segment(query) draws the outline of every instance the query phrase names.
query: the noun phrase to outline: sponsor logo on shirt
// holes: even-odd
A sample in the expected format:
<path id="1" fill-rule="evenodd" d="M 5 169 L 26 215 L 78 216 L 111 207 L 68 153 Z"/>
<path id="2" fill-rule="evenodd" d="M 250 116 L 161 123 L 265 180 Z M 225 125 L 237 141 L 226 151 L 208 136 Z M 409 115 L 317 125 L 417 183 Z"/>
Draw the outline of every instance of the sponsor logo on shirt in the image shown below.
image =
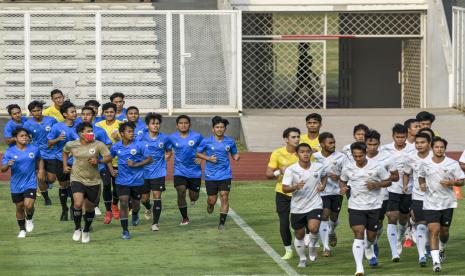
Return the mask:
<path id="1" fill-rule="evenodd" d="M 50 132 L 51 130 L 51 126 L 46 126 L 45 129 L 46 132 Z"/>
<path id="2" fill-rule="evenodd" d="M 33 154 L 35 153 L 31 152 L 28 154 L 29 158 L 33 159 L 35 155 Z"/>
<path id="3" fill-rule="evenodd" d="M 89 151 L 90 154 L 94 155 L 96 152 L 97 151 L 93 148 L 92 147 Z"/>
<path id="4" fill-rule="evenodd" d="M 193 146 L 195 144 L 194 140 L 189 140 L 188 143 L 189 146 Z"/>
<path id="5" fill-rule="evenodd" d="M 230 150 L 230 146 L 226 146 L 225 149 L 225 150 L 229 152 Z"/>
<path id="6" fill-rule="evenodd" d="M 164 144 L 165 143 L 161 142 L 159 144 L 159 148 L 163 148 Z"/>
<path id="7" fill-rule="evenodd" d="M 137 151 L 135 150 L 137 149 L 131 149 L 130 151 L 131 155 L 135 155 Z"/>

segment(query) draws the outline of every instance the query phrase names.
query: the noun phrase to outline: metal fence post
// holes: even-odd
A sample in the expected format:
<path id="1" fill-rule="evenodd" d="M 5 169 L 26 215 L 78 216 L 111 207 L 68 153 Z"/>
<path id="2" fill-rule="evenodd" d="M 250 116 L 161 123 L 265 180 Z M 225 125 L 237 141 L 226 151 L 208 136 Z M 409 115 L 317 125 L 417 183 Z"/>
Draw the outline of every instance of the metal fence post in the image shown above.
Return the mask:
<path id="1" fill-rule="evenodd" d="M 102 76 L 101 55 L 101 12 L 97 11 L 95 14 L 95 55 L 96 73 L 95 78 L 96 88 L 95 86 L 96 92 L 96 100 L 100 102 L 101 103 L 103 102 L 102 87 Z"/>
<path id="2" fill-rule="evenodd" d="M 29 112 L 27 107 L 29 103 L 31 100 L 31 88 L 30 65 L 30 16 L 31 16 L 30 12 L 25 12 L 24 15 L 24 66 L 25 64 L 24 73 L 24 87 L 25 91 L 24 104 L 24 111 L 25 109 L 28 116 Z"/>
<path id="3" fill-rule="evenodd" d="M 166 63 L 167 67 L 166 70 L 166 74 L 167 104 L 168 114 L 172 116 L 173 110 L 173 42 L 173 38 L 172 33 L 173 29 L 172 12 L 170 11 L 166 13 Z"/>

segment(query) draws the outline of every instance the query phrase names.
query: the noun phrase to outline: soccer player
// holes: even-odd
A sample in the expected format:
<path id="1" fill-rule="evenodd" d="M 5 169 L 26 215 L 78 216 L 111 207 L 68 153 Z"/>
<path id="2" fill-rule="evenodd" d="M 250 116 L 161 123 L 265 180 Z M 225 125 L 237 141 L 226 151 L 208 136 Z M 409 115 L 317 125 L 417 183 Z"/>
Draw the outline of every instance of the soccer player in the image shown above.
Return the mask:
<path id="1" fill-rule="evenodd" d="M 283 192 L 282 187 L 282 179 L 286 168 L 298 161 L 298 158 L 296 154 L 296 148 L 299 143 L 300 135 L 300 129 L 293 127 L 284 130 L 282 135 L 286 145 L 277 149 L 272 152 L 266 171 L 266 177 L 269 179 L 277 179 L 275 199 L 276 205 L 276 212 L 278 213 L 280 228 L 280 234 L 285 250 L 285 255 L 282 256 L 282 259 L 287 260 L 293 257 L 292 245 L 290 227 L 290 206 L 292 194 Z"/>
<path id="2" fill-rule="evenodd" d="M 423 209 L 424 192 L 420 189 L 419 180 L 418 182 L 419 174 L 423 161 L 427 160 L 433 156 L 430 150 L 431 137 L 426 133 L 417 133 L 415 140 L 416 153 L 408 155 L 405 161 L 403 180 L 404 186 L 413 185 L 412 196 L 412 202 L 411 209 L 413 214 L 413 218 L 415 223 L 416 241 L 419 257 L 419 263 L 422 267 L 426 266 L 426 257 L 427 231 L 427 227 Z"/>
<path id="3" fill-rule="evenodd" d="M 7 111 L 11 118 L 6 124 L 4 128 L 4 135 L 5 143 L 9 145 L 9 147 L 14 146 L 15 144 L 15 138 L 13 135 L 13 131 L 18 128 L 23 126 L 23 125 L 27 120 L 26 116 L 22 116 L 22 112 L 20 107 L 16 104 L 12 104 L 7 106 Z"/>
<path id="4" fill-rule="evenodd" d="M 229 121 L 219 116 L 212 117 L 212 129 L 213 135 L 203 140 L 202 141 L 197 149 L 197 157 L 207 161 L 205 167 L 205 183 L 208 197 L 207 202 L 207 212 L 211 214 L 217 201 L 218 193 L 220 194 L 221 207 L 220 212 L 220 218 L 218 228 L 218 230 L 223 231 L 229 209 L 229 194 L 231 186 L 232 172 L 229 157 L 230 155 L 234 161 L 239 161 L 240 157 L 237 150 L 235 142 L 232 138 L 224 135 L 228 125 Z"/>
<path id="5" fill-rule="evenodd" d="M 76 111 L 76 107 L 70 101 L 65 101 L 60 108 L 61 113 L 65 119 L 63 122 L 59 122 L 53 125 L 51 130 L 47 136 L 49 148 L 52 148 L 55 153 L 56 165 L 55 170 L 57 179 L 59 183 L 59 196 L 62 209 L 62 213 L 60 217 L 61 221 L 68 221 L 68 210 L 71 210 L 71 215 L 73 207 L 68 208 L 67 201 L 68 196 L 70 196 L 73 203 L 71 190 L 69 184 L 70 177 L 69 172 L 65 171 L 62 156 L 62 150 L 67 141 L 72 141 L 75 134 L 76 126 L 75 121 L 77 116 Z M 72 158 L 70 158 L 67 165 L 72 165 Z"/>
<path id="6" fill-rule="evenodd" d="M 40 156 L 40 150 L 36 146 L 29 144 L 29 134 L 27 130 L 21 127 L 13 130 L 13 136 L 15 140 L 15 146 L 11 147 L 6 150 L 2 160 L 1 172 L 7 172 L 11 167 L 11 174 L 10 187 L 12 200 L 16 207 L 16 216 L 20 231 L 17 238 L 26 238 L 26 232 L 31 232 L 34 227 L 33 221 L 34 209 L 34 204 L 36 197 L 37 181 L 44 181 L 44 169 L 43 162 Z M 38 169 L 36 174 L 37 167 Z"/>
<path id="7" fill-rule="evenodd" d="M 306 118 L 306 126 L 308 131 L 307 135 L 302 135 L 300 138 L 300 143 L 306 143 L 316 152 L 321 150 L 321 148 L 319 140 L 320 129 L 322 125 L 322 118 L 320 114 L 314 113 L 310 113 Z"/>
<path id="8" fill-rule="evenodd" d="M 103 180 L 103 196 L 106 212 L 104 220 L 104 224 L 109 224 L 114 216 L 115 220 L 120 218 L 120 213 L 118 207 L 118 201 L 119 201 L 116 189 L 115 178 L 116 175 L 111 175 L 109 166 L 111 165 L 114 170 L 111 171 L 116 171 L 118 164 L 116 157 L 111 164 L 107 164 L 107 168 L 100 172 Z M 119 133 L 119 127 L 122 122 L 115 118 L 117 107 L 114 103 L 105 103 L 102 107 L 103 115 L 105 119 L 95 124 L 97 127 L 101 127 L 107 134 L 113 144 L 121 140 Z"/>
<path id="9" fill-rule="evenodd" d="M 399 173 L 399 181 L 395 182 L 388 188 L 389 195 L 389 199 L 387 207 L 387 213 L 388 221 L 387 232 L 389 244 L 391 249 L 392 259 L 393 262 L 399 262 L 402 251 L 402 240 L 407 229 L 407 225 L 411 204 L 411 196 L 412 187 L 408 186 L 404 187 L 403 182 L 404 163 L 406 156 L 414 154 L 415 148 L 406 143 L 408 132 L 408 128 L 401 124 L 395 124 L 392 130 L 392 137 L 394 141 L 392 143 L 382 146 L 382 150 L 387 152 L 391 157 Z"/>
<path id="10" fill-rule="evenodd" d="M 136 127 L 134 133 L 135 131 L 135 138 L 136 138 L 142 135 L 146 132 L 147 132 L 147 126 L 145 122 L 139 117 L 139 110 L 136 106 L 131 106 L 127 108 L 126 113 L 126 120 L 135 124 Z"/>
<path id="11" fill-rule="evenodd" d="M 189 196 L 192 206 L 198 200 L 201 184 L 202 169 L 201 168 L 201 160 L 196 157 L 197 148 L 203 139 L 202 135 L 191 130 L 191 118 L 186 115 L 181 115 L 176 118 L 176 125 L 177 131 L 169 136 L 173 148 L 174 156 L 174 177 L 173 181 L 177 192 L 177 202 L 182 218 L 181 225 L 186 225 L 190 222 L 188 216 L 186 198 L 186 191 L 189 190 Z"/>
<path id="12" fill-rule="evenodd" d="M 321 239 L 324 247 L 324 251 L 323 256 L 331 256 L 330 244 L 333 248 L 337 243 L 337 237 L 335 231 L 335 229 L 339 222 L 338 218 L 342 203 L 343 197 L 340 193 L 338 178 L 340 176 L 344 163 L 347 162 L 347 156 L 340 152 L 335 151 L 336 147 L 336 142 L 332 133 L 324 132 L 319 135 L 319 137 L 321 152 L 314 153 L 314 160 L 322 164 L 328 176 L 327 182 L 324 191 L 321 192 L 321 196 L 323 204 L 323 211 L 319 230 Z"/>
<path id="13" fill-rule="evenodd" d="M 420 111 L 416 116 L 416 118 L 419 123 L 421 128 L 428 128 L 432 129 L 432 125 L 436 119 L 434 114 L 431 113 L 426 111 Z"/>
<path id="14" fill-rule="evenodd" d="M 461 169 L 458 162 L 445 156 L 445 151 L 447 147 L 447 141 L 439 137 L 435 137 L 432 141 L 432 146 L 433 156 L 427 159 L 423 162 L 421 171 L 419 175 L 419 182 L 421 190 L 425 193 L 423 203 L 423 208 L 425 217 L 428 227 L 433 265 L 433 271 L 437 272 L 441 272 L 441 264 L 445 259 L 445 250 L 446 244 L 449 238 L 449 229 L 452 221 L 453 213 L 453 209 L 457 207 L 457 200 L 453 188 L 455 186 L 464 186 L 465 174 Z"/>
<path id="15" fill-rule="evenodd" d="M 105 164 L 111 162 L 111 157 L 108 147 L 102 142 L 95 140 L 94 129 L 91 122 L 84 122 L 77 125 L 76 130 L 79 139 L 72 141 L 66 143 L 63 149 L 63 162 L 64 170 L 70 172 L 71 189 L 74 201 L 74 208 L 73 215 L 75 226 L 75 230 L 72 238 L 75 241 L 80 241 L 82 235 L 82 243 L 90 243 L 90 227 L 95 216 L 95 212 L 94 208 L 97 206 L 99 201 L 102 181 L 98 169 L 98 164 Z M 72 169 L 66 164 L 71 154 L 73 157 L 73 167 Z M 84 229 L 81 228 L 82 214 L 83 207 L 85 207 L 85 213 L 84 217 L 85 223 Z M 92 108 L 88 107 L 82 112 L 93 112 Z"/>
<path id="16" fill-rule="evenodd" d="M 126 122 L 120 125 L 119 129 L 120 135 L 122 139 L 111 147 L 110 152 L 113 158 L 117 157 L 118 166 L 117 171 L 112 166 L 108 166 L 112 175 L 116 176 L 116 187 L 120 203 L 120 222 L 123 229 L 121 238 L 127 240 L 131 238 L 128 228 L 128 214 L 129 200 L 131 197 L 132 209 L 133 222 L 135 217 L 138 221 L 138 214 L 140 207 L 141 194 L 144 184 L 144 173 L 143 166 L 152 162 L 152 158 L 147 152 L 145 145 L 134 140 L 134 124 Z"/>
<path id="17" fill-rule="evenodd" d="M 24 128 L 27 129 L 31 136 L 33 145 L 39 148 L 42 159 L 44 163 L 44 170 L 46 174 L 44 182 L 39 182 L 39 188 L 44 199 L 46 205 L 51 205 L 52 203 L 48 194 L 48 187 L 56 180 L 55 169 L 56 165 L 55 160 L 55 150 L 48 147 L 48 141 L 47 137 L 53 126 L 57 122 L 55 118 L 48 116 L 43 116 L 43 107 L 44 103 L 39 101 L 33 101 L 28 105 L 28 109 L 32 117 L 24 123 Z"/>
<path id="18" fill-rule="evenodd" d="M 420 125 L 419 121 L 415 118 L 410 118 L 412 119 L 409 119 L 404 122 L 404 126 L 408 128 L 408 136 L 406 142 L 407 143 L 414 146 L 415 144 L 415 136 L 418 132 L 420 129 Z"/>
<path id="19" fill-rule="evenodd" d="M 89 100 L 85 102 L 84 107 L 88 107 L 92 108 L 94 115 L 93 121 L 90 123 L 94 124 L 99 122 L 103 120 L 101 116 L 98 116 L 99 112 L 100 103 L 98 101 L 94 100 Z M 76 124 L 83 122 L 82 117 L 78 118 L 77 117 Z"/>
<path id="20" fill-rule="evenodd" d="M 366 145 L 362 142 L 356 142 L 351 145 L 351 151 L 354 162 L 346 162 L 340 177 L 340 182 L 341 194 L 346 193 L 349 185 L 351 195 L 348 200 L 349 222 L 354 234 L 354 240 L 352 249 L 356 265 L 356 271 L 355 275 L 359 276 L 364 274 L 363 262 L 364 250 L 365 252 L 365 257 L 369 260 L 374 256 L 373 247 L 377 234 L 377 230 L 379 226 L 379 214 L 382 203 L 381 199 L 381 188 L 390 185 L 389 179 L 390 175 L 380 163 L 366 158 Z M 363 241 L 366 237 L 366 243 Z"/>
<path id="21" fill-rule="evenodd" d="M 353 137 L 356 143 L 357 142 L 364 142 L 365 140 L 365 135 L 369 130 L 369 128 L 364 124 L 358 124 L 354 126 L 353 131 Z M 346 154 L 350 159 L 351 157 L 351 144 L 347 144 L 342 148 L 342 152 Z"/>
<path id="22" fill-rule="evenodd" d="M 154 200 L 152 213 L 153 215 L 152 231 L 159 231 L 159 221 L 162 209 L 162 202 L 161 195 L 164 190 L 165 192 L 165 178 L 167 174 L 167 165 L 166 160 L 170 158 L 172 149 L 170 140 L 166 134 L 159 132 L 162 121 L 162 115 L 155 113 L 148 113 L 145 119 L 147 125 L 148 131 L 139 136 L 138 140 L 144 147 L 145 145 L 146 153 L 152 158 L 152 162 L 143 168 L 144 174 L 143 172 L 144 183 L 141 201 L 146 208 L 146 209 L 150 209 L 150 191 L 152 191 Z M 132 216 L 134 226 L 138 225 L 138 219 Z M 169 155 L 165 160 L 165 154 Z"/>
<path id="23" fill-rule="evenodd" d="M 58 89 L 55 89 L 51 91 L 51 99 L 53 103 L 52 105 L 47 108 L 43 111 L 43 115 L 46 116 L 54 117 L 58 122 L 63 122 L 65 119 L 60 111 L 62 104 L 63 106 L 64 100 L 64 96 L 62 91 Z"/>
<path id="24" fill-rule="evenodd" d="M 292 193 L 291 207 L 291 218 L 292 226 L 295 231 L 295 236 L 294 245 L 299 256 L 299 260 L 298 267 L 302 268 L 307 266 L 307 260 L 305 252 L 305 244 L 304 240 L 306 226 L 310 233 L 309 257 L 311 261 L 315 261 L 317 256 L 316 247 L 318 240 L 318 233 L 323 211 L 323 203 L 320 194 L 325 188 L 324 181 L 321 180 L 326 176 L 323 168 L 324 164 L 320 162 L 311 163 L 310 159 L 312 152 L 311 148 L 307 143 L 302 143 L 297 146 L 296 150 L 299 161 L 287 168 L 284 174 L 282 185 L 283 192 Z"/>
<path id="25" fill-rule="evenodd" d="M 110 102 L 111 102 L 116 105 L 116 112 L 115 116 L 116 120 L 118 120 L 122 122 L 127 121 L 126 114 L 126 109 L 124 108 L 125 100 L 124 102 L 125 96 L 123 93 L 117 92 L 115 93 L 113 93 L 110 97 Z M 105 113 L 104 116 L 106 116 Z"/>

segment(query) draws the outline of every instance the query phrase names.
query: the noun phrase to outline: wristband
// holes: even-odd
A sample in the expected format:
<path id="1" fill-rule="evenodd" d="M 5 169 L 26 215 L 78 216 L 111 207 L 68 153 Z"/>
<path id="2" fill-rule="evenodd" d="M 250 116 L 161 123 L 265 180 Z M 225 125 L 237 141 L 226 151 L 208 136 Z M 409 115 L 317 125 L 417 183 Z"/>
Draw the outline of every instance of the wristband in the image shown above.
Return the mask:
<path id="1" fill-rule="evenodd" d="M 277 171 L 273 171 L 275 172 L 273 173 L 275 177 L 277 177 L 281 174 L 279 170 L 275 170 Z"/>

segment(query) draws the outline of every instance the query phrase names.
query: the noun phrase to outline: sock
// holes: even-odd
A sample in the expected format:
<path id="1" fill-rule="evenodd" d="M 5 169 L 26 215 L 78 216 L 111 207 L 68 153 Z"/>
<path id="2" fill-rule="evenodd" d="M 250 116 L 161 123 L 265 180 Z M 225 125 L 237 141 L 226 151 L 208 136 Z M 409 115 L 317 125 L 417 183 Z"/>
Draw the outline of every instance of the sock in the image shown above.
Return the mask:
<path id="1" fill-rule="evenodd" d="M 397 228 L 395 224 L 388 224 L 387 228 L 387 232 L 389 244 L 391 249 L 392 257 L 398 257 L 397 246 Z"/>
<path id="2" fill-rule="evenodd" d="M 377 231 L 377 236 L 376 240 L 380 240 L 379 239 L 381 236 L 383 232 L 383 227 L 379 227 Z"/>
<path id="3" fill-rule="evenodd" d="M 159 222 L 160 217 L 162 209 L 162 204 L 161 199 L 157 199 L 159 200 L 154 200 L 153 207 L 153 224 L 158 224 Z"/>
<path id="4" fill-rule="evenodd" d="M 68 211 L 67 202 L 68 195 L 67 193 L 67 189 L 59 189 L 59 197 L 63 212 L 67 212 Z"/>
<path id="5" fill-rule="evenodd" d="M 48 190 L 41 192 L 42 197 L 43 195 L 44 200 L 49 200 L 50 199 L 48 194 Z"/>
<path id="6" fill-rule="evenodd" d="M 292 246 L 284 246 L 286 253 L 289 252 L 293 251 L 292 250 Z"/>
<path id="7" fill-rule="evenodd" d="M 315 247 L 318 241 L 318 234 L 309 233 L 310 240 L 309 247 Z"/>
<path id="8" fill-rule="evenodd" d="M 111 212 L 111 209 L 112 201 L 104 201 L 105 208 L 107 212 Z"/>
<path id="9" fill-rule="evenodd" d="M 319 229 L 319 232 L 322 243 L 325 250 L 330 250 L 329 245 L 329 236 L 328 221 L 321 221 Z"/>
<path id="10" fill-rule="evenodd" d="M 328 226 L 328 230 L 330 234 L 334 233 L 335 224 L 330 218 L 327 222 Z M 321 228 L 321 223 L 320 226 Z"/>
<path id="11" fill-rule="evenodd" d="M 183 218 L 183 219 L 187 219 L 188 218 L 187 213 L 187 206 L 183 206 L 185 207 L 179 207 L 180 212 Z"/>
<path id="12" fill-rule="evenodd" d="M 352 249 L 354 258 L 356 265 L 356 272 L 364 272 L 363 264 L 364 250 L 364 241 L 360 239 L 354 239 L 353 245 Z"/>
<path id="13" fill-rule="evenodd" d="M 35 208 L 33 207 L 30 209 L 26 209 L 26 219 L 28 220 L 32 220 L 34 214 Z"/>
<path id="14" fill-rule="evenodd" d="M 123 229 L 123 231 L 128 231 L 128 218 L 120 218 L 121 225 Z"/>
<path id="15" fill-rule="evenodd" d="M 17 222 L 19 226 L 20 230 L 24 230 L 24 231 L 26 230 L 25 225 L 25 220 L 24 218 L 22 219 L 17 219 Z"/>
<path id="16" fill-rule="evenodd" d="M 398 224 L 398 232 L 397 239 L 398 241 L 402 241 L 403 237 L 404 238 L 407 228 L 407 224 L 404 225 Z"/>
<path id="17" fill-rule="evenodd" d="M 114 197 L 113 196 L 112 204 L 114 205 L 118 205 L 119 201 L 119 199 Z"/>
<path id="18" fill-rule="evenodd" d="M 298 240 L 296 237 L 294 240 L 294 245 L 296 249 L 296 251 L 300 259 L 301 260 L 305 260 L 307 259 L 305 253 L 305 243 L 303 239 L 302 240 Z"/>
<path id="19" fill-rule="evenodd" d="M 82 210 L 80 209 L 74 209 L 73 215 L 74 215 L 75 230 L 77 230 L 81 229 L 82 212 Z"/>
<path id="20" fill-rule="evenodd" d="M 430 247 L 429 232 L 427 228 L 426 235 L 426 242 L 425 246 L 428 247 Z"/>
<path id="21" fill-rule="evenodd" d="M 224 225 L 226 221 L 227 215 L 229 214 L 225 213 L 220 213 L 220 219 L 219 223 L 220 225 Z"/>
<path id="22" fill-rule="evenodd" d="M 142 202 L 142 203 L 147 210 L 150 210 L 152 207 L 150 203 L 150 200 L 146 202 Z"/>
<path id="23" fill-rule="evenodd" d="M 440 251 L 444 250 L 446 246 L 446 242 L 444 242 L 440 240 L 439 241 L 439 249 Z"/>
<path id="24" fill-rule="evenodd" d="M 431 250 L 431 253 L 433 265 L 437 263 L 438 264 L 440 263 L 439 252 L 439 250 Z"/>
<path id="25" fill-rule="evenodd" d="M 137 210 L 133 209 L 132 212 L 132 216 L 136 217 L 136 215 L 137 217 L 140 209 Z"/>
<path id="26" fill-rule="evenodd" d="M 427 226 L 422 224 L 417 224 L 416 227 L 416 243 L 418 251 L 419 258 L 421 258 L 425 256 L 426 244 L 426 238 Z"/>
<path id="27" fill-rule="evenodd" d="M 84 216 L 85 224 L 83 232 L 89 232 L 90 230 L 91 225 L 95 216 L 95 210 L 91 211 L 86 211 L 85 215 Z"/>

